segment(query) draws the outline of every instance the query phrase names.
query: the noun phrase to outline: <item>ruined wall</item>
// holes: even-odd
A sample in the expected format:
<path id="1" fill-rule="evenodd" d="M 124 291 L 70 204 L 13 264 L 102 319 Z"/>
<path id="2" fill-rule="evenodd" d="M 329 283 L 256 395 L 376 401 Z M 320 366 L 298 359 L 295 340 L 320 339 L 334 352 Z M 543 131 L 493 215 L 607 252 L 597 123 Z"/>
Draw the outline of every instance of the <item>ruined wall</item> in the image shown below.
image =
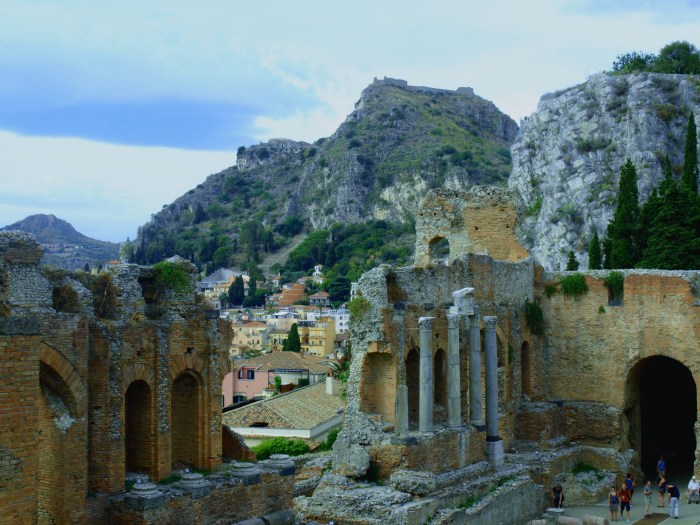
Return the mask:
<path id="1" fill-rule="evenodd" d="M 465 192 L 446 190 L 432 190 L 424 200 L 418 213 L 416 223 L 416 236 L 415 265 L 421 268 L 438 262 L 431 254 L 431 246 L 438 240 L 444 238 L 448 240 L 450 251 L 447 263 L 451 262 L 467 253 L 488 255 L 497 260 L 518 261 L 526 258 L 530 255 L 517 241 L 513 232 L 517 218 L 517 210 L 514 195 L 503 188 L 482 186 L 476 186 Z"/>
<path id="2" fill-rule="evenodd" d="M 103 523 L 107 495 L 124 491 L 126 470 L 142 471 L 156 481 L 170 475 L 175 458 L 191 467 L 213 469 L 221 464 L 221 366 L 226 364 L 219 351 L 218 323 L 196 304 L 193 294 L 168 292 L 156 302 L 145 293 L 154 280 L 152 270 L 125 264 L 95 278 L 84 275 L 86 285 L 60 272 L 46 273 L 39 266 L 41 251 L 31 235 L 16 232 L 0 233 L 0 366 L 4 372 L 0 392 L 0 521 L 11 523 Z M 173 402 L 173 386 L 183 378 L 195 378 L 188 398 L 179 404 Z M 60 288 L 66 313 L 57 311 L 56 290 Z M 179 438 L 181 458 L 172 457 Z M 175 436 L 173 420 L 184 422 Z"/>

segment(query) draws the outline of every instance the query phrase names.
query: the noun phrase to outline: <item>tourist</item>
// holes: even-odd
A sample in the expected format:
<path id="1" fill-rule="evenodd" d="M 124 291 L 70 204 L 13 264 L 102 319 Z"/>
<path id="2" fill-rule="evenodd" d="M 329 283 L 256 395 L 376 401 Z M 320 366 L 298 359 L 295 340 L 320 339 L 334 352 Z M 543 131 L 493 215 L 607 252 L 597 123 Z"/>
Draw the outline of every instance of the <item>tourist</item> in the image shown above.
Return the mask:
<path id="1" fill-rule="evenodd" d="M 680 493 L 677 486 L 668 483 L 667 487 L 667 491 L 669 495 L 669 516 L 678 519 L 679 515 L 679 509 Z"/>
<path id="2" fill-rule="evenodd" d="M 609 506 L 611 521 L 617 521 L 617 517 L 619 502 L 618 494 L 615 485 L 612 485 L 609 494 Z"/>
<path id="3" fill-rule="evenodd" d="M 554 508 L 563 508 L 564 495 L 562 485 L 558 484 L 552 489 L 553 495 Z"/>
<path id="4" fill-rule="evenodd" d="M 659 481 L 659 502 L 658 506 L 660 507 L 664 507 L 664 501 L 666 492 L 667 484 L 667 483 L 664 477 L 662 476 Z"/>
<path id="5" fill-rule="evenodd" d="M 633 478 L 631 473 L 627 473 L 625 481 L 625 485 L 628 490 L 630 494 L 630 499 L 633 497 L 635 482 Z"/>
<path id="6" fill-rule="evenodd" d="M 645 502 L 645 506 L 644 517 L 647 518 L 651 516 L 650 508 L 651 506 L 652 492 L 653 494 L 652 484 L 651 480 L 648 480 L 644 488 L 644 493 L 643 491 Z"/>
<path id="7" fill-rule="evenodd" d="M 688 498 L 687 496 L 688 503 L 695 501 L 696 503 L 700 503 L 700 483 L 698 483 L 696 476 L 693 475 L 688 485 Z"/>
<path id="8" fill-rule="evenodd" d="M 660 481 L 661 478 L 665 478 L 666 474 L 666 463 L 664 458 L 662 454 L 659 459 L 657 463 L 657 481 Z"/>
<path id="9" fill-rule="evenodd" d="M 618 492 L 618 496 L 620 503 L 620 518 L 623 519 L 624 517 L 625 509 L 627 512 L 627 522 L 630 522 L 631 496 L 630 492 L 626 484 L 623 484 Z"/>

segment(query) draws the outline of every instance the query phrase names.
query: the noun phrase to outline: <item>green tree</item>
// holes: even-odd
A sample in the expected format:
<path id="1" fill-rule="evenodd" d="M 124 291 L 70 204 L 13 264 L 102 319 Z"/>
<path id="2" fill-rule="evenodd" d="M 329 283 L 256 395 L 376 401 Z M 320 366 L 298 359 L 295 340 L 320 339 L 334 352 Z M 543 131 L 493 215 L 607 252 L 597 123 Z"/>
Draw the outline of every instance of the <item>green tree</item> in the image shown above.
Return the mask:
<path id="1" fill-rule="evenodd" d="M 677 41 L 669 44 L 662 48 L 653 64 L 652 71 L 662 73 L 689 74 L 700 74 L 700 53 L 694 45 L 686 41 Z"/>
<path id="2" fill-rule="evenodd" d="M 593 236 L 588 247 L 589 265 L 589 269 L 596 270 L 602 268 L 602 255 L 601 251 L 599 238 L 597 233 L 594 229 Z"/>
<path id="3" fill-rule="evenodd" d="M 83 269 L 84 272 L 88 273 L 90 272 L 90 268 L 89 263 L 86 262 Z"/>
<path id="4" fill-rule="evenodd" d="M 283 350 L 299 353 L 302 349 L 297 325 L 295 322 L 291 327 L 287 338 L 285 341 L 286 345 L 283 345 Z"/>
<path id="5" fill-rule="evenodd" d="M 228 299 L 229 297 L 227 293 L 221 293 L 219 296 L 219 300 L 221 304 L 222 308 L 226 308 L 228 304 Z"/>
<path id="6" fill-rule="evenodd" d="M 618 55 L 613 63 L 613 73 L 625 74 L 646 71 L 653 64 L 657 57 L 653 54 L 649 54 L 642 52 L 633 52 Z"/>
<path id="7" fill-rule="evenodd" d="M 349 300 L 351 285 L 350 279 L 344 276 L 334 275 L 324 283 L 325 290 L 329 293 L 331 300 L 344 301 Z"/>
<path id="8" fill-rule="evenodd" d="M 696 194 L 681 189 L 672 180 L 670 184 L 662 184 L 658 197 L 654 203 L 647 202 L 647 206 L 657 206 L 653 215 L 654 219 L 649 228 L 646 245 L 639 266 L 647 268 L 666 269 L 678 269 L 695 270 L 700 269 L 700 197 Z"/>
<path id="9" fill-rule="evenodd" d="M 574 252 L 570 251 L 568 255 L 568 258 L 566 266 L 566 271 L 576 271 L 578 270 L 580 265 L 575 256 Z"/>
<path id="10" fill-rule="evenodd" d="M 247 296 L 253 298 L 255 298 L 257 293 L 257 285 L 256 280 L 255 278 L 251 276 L 249 280 L 248 288 L 248 292 Z"/>
<path id="11" fill-rule="evenodd" d="M 639 221 L 640 214 L 638 200 L 637 176 L 636 169 L 629 158 L 621 168 L 618 195 L 618 203 L 612 220 L 609 224 L 606 231 L 606 238 L 604 242 L 605 267 L 610 269 L 625 268 L 632 268 L 639 261 L 638 243 Z"/>
<path id="12" fill-rule="evenodd" d="M 687 129 L 684 156 L 683 170 L 681 182 L 682 188 L 689 192 L 697 194 L 698 190 L 698 168 L 697 145 L 697 131 L 693 111 L 689 115 Z"/>
<path id="13" fill-rule="evenodd" d="M 240 305 L 243 303 L 244 295 L 244 287 L 243 280 L 239 275 L 235 280 L 229 287 L 228 292 L 228 296 L 229 298 L 228 303 L 229 307 L 233 307 L 235 305 Z"/>

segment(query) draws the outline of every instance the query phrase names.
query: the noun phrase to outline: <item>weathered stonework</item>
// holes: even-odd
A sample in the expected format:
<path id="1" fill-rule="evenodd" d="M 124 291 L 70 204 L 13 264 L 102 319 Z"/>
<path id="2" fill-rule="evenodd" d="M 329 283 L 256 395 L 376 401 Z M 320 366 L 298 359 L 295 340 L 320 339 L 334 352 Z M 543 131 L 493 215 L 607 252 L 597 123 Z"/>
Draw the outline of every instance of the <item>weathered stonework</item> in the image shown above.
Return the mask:
<path id="1" fill-rule="evenodd" d="M 296 508 L 302 518 L 357 523 L 486 523 L 519 524 L 540 513 L 549 500 L 548 489 L 556 479 L 569 487 L 568 504 L 594 500 L 603 485 L 596 481 L 588 491 L 571 471 L 581 462 L 599 469 L 597 480 L 629 471 L 642 479 L 641 370 L 650 359 L 665 357 L 686 368 L 695 385 L 700 377 L 700 318 L 698 284 L 700 272 L 626 271 L 622 306 L 608 306 L 608 292 L 603 283 L 608 271 L 585 272 L 589 293 L 574 297 L 548 291 L 563 275 L 545 273 L 516 241 L 513 232 L 517 216 L 512 194 L 499 190 L 477 190 L 467 193 L 437 190 L 428 194 L 417 220 L 416 266 L 400 268 L 382 266 L 367 273 L 359 280 L 359 293 L 369 304 L 367 311 L 351 325 L 353 355 L 345 423 L 334 449 L 333 475 L 325 475 L 313 497 L 297 499 Z M 466 287 L 474 288 L 474 314 L 461 320 L 458 347 L 460 422 L 448 421 L 448 351 L 458 309 L 451 294 Z M 525 314 L 526 302 L 539 304 L 544 318 L 544 333 L 533 334 Z M 431 257 L 430 246 L 445 237 L 451 250 L 446 258 Z M 479 363 L 477 388 L 470 391 L 470 353 Z M 357 480 L 381 480 L 393 489 L 354 484 L 337 473 Z M 459 472 L 468 472 L 488 458 L 491 466 L 466 480 Z M 432 428 L 420 418 L 426 401 L 432 404 Z M 501 484 L 499 478 L 508 469 L 516 469 L 518 480 Z M 427 392 L 422 372 L 432 369 L 432 385 Z M 488 360 L 482 355 L 485 345 L 496 351 Z M 370 463 L 355 461 L 364 449 Z M 696 443 L 700 443 L 700 424 L 695 424 Z M 388 502 L 379 506 L 374 499 L 384 497 Z M 349 503 L 348 507 L 333 504 L 337 499 Z M 479 403 L 470 404 L 470 396 L 478 396 Z M 485 418 L 489 399 L 491 417 Z M 475 405 L 482 413 L 471 414 Z"/>
<path id="2" fill-rule="evenodd" d="M 207 481 L 167 491 L 167 498 L 155 493 L 124 495 L 126 474 L 136 472 L 142 479 L 163 480 L 182 467 L 217 470 L 222 461 L 221 390 L 222 367 L 227 366 L 227 354 L 219 349 L 218 320 L 212 318 L 196 304 L 194 294 L 169 294 L 162 302 L 158 320 L 147 319 L 143 288 L 152 277 L 152 269 L 122 264 L 99 276 L 102 296 L 97 297 L 80 282 L 85 276 L 69 277 L 54 273 L 48 278 L 39 266 L 41 251 L 30 235 L 4 231 L 0 235 L 0 303 L 0 350 L 3 381 L 0 392 L 0 523 L 102 524 L 107 523 L 173 523 L 176 515 L 190 523 L 228 523 L 290 507 L 294 484 L 290 476 L 263 474 L 254 487 L 245 487 L 238 481 Z M 55 287 L 67 285 L 75 290 L 74 314 L 53 309 Z"/>

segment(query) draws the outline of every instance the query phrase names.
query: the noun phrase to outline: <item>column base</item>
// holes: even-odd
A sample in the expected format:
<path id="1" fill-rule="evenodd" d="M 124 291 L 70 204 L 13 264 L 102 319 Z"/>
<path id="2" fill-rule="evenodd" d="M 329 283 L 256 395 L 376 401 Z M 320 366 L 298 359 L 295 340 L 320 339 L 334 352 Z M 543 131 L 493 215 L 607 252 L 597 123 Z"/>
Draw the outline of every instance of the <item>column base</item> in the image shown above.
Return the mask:
<path id="1" fill-rule="evenodd" d="M 417 439 L 415 436 L 399 435 L 394 435 L 390 437 L 390 443 L 393 445 L 398 445 L 411 446 L 417 444 Z"/>
<path id="2" fill-rule="evenodd" d="M 485 432 L 486 430 L 486 425 L 481 421 L 477 421 L 475 422 L 471 422 L 471 424 L 477 431 L 481 432 Z"/>
<path id="3" fill-rule="evenodd" d="M 499 439 L 498 441 L 486 441 L 486 455 L 488 463 L 492 466 L 502 466 L 504 463 L 504 448 L 503 441 Z"/>

